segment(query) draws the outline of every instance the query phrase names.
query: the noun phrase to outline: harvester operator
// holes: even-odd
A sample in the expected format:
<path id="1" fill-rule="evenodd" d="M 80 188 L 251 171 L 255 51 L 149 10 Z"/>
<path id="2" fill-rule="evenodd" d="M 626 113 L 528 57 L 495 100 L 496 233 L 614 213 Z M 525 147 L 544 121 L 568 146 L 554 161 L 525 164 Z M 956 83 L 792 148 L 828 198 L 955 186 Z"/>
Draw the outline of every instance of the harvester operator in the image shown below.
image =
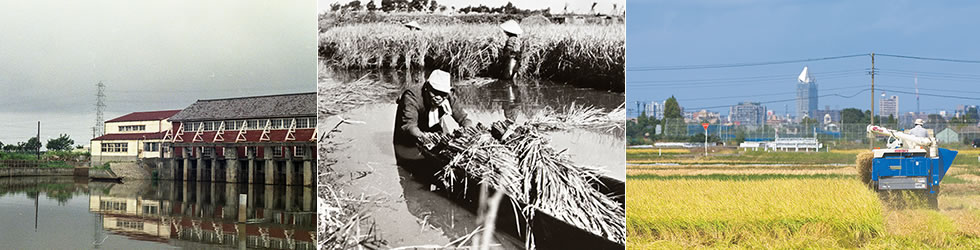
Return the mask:
<path id="1" fill-rule="evenodd" d="M 466 112 L 458 105 L 452 91 L 449 73 L 441 70 L 435 70 L 430 74 L 420 90 L 406 89 L 398 100 L 394 128 L 393 143 L 397 160 L 400 165 L 407 160 L 420 160 L 424 158 L 417 147 L 422 138 L 432 133 L 450 133 L 454 131 L 460 126 L 471 126 L 472 122 L 467 116 Z"/>
<path id="2" fill-rule="evenodd" d="M 929 137 L 928 132 L 924 127 L 923 129 L 924 121 L 921 119 L 916 119 L 914 123 L 914 128 L 910 129 L 909 134 L 918 137 L 924 138 L 928 138 Z"/>

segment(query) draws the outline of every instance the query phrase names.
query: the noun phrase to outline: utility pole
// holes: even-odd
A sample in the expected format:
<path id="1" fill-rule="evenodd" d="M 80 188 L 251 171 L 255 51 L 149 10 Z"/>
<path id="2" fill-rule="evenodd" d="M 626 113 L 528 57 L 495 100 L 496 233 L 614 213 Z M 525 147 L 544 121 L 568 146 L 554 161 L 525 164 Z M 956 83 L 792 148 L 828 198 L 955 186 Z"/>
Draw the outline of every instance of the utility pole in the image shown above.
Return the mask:
<path id="1" fill-rule="evenodd" d="M 37 135 L 38 147 L 36 148 L 36 152 L 37 160 L 40 160 L 40 151 L 41 143 L 39 135 L 40 133 L 40 121 L 38 121 L 37 126 Z"/>
<path id="2" fill-rule="evenodd" d="M 874 115 L 875 111 L 874 106 L 874 96 L 875 98 L 874 89 L 874 82 L 875 70 L 876 70 L 874 66 L 874 54 L 872 51 L 871 56 L 871 72 L 870 70 L 871 78 L 871 105 L 870 116 L 871 125 L 874 125 L 875 123 Z M 872 136 L 869 140 L 869 148 L 873 149 L 874 147 L 874 143 L 875 137 L 873 134 Z"/>

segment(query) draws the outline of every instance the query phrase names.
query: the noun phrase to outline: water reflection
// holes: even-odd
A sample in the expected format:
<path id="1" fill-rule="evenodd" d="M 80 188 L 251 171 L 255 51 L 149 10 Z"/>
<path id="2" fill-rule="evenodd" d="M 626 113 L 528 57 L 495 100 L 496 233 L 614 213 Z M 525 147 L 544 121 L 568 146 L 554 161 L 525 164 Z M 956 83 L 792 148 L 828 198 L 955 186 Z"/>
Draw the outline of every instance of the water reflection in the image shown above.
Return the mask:
<path id="1" fill-rule="evenodd" d="M 171 246 L 197 248 L 231 247 L 238 248 L 314 249 L 315 207 L 313 189 L 308 187 L 160 181 L 149 182 L 131 181 L 124 184 L 111 184 L 64 178 L 17 177 L 0 179 L 0 222 L 16 221 L 23 211 L 39 210 L 38 232 L 18 227 L 0 227 L 0 243 L 15 248 L 76 248 L 91 244 L 91 248 L 167 248 Z M 44 193 L 35 206 L 31 199 L 23 200 L 18 194 L 23 193 L 31 197 L 31 192 Z M 1 235 L 18 235 L 23 237 L 5 237 Z M 51 240 L 51 235 L 58 235 L 57 240 Z M 47 218 L 65 218 L 56 221 Z"/>

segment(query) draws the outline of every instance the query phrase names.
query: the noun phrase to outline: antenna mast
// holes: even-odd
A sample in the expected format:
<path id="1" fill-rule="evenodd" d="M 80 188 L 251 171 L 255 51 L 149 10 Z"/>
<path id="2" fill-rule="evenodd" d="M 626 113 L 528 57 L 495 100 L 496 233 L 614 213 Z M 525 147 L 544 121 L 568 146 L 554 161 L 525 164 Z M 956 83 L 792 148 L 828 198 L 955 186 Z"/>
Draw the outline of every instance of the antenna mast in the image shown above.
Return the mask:
<path id="1" fill-rule="evenodd" d="M 101 136 L 104 134 L 104 120 L 103 113 L 106 106 L 105 101 L 105 96 L 104 91 L 105 85 L 101 80 L 97 85 L 97 89 L 98 89 L 97 93 L 96 114 L 96 122 L 93 128 L 93 138 Z"/>

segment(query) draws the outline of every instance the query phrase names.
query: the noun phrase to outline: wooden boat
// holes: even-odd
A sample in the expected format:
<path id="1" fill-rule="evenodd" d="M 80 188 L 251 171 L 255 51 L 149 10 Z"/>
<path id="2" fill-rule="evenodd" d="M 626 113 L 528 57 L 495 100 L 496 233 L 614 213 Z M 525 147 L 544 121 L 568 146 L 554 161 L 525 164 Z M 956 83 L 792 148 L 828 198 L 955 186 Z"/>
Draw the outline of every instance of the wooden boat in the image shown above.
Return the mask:
<path id="1" fill-rule="evenodd" d="M 91 176 L 90 179 L 92 181 L 109 182 L 113 182 L 122 183 L 122 181 L 123 177 L 119 177 L 99 176 Z"/>
<path id="2" fill-rule="evenodd" d="M 536 209 L 530 228 L 536 248 L 543 249 L 624 249 L 623 245 L 565 222 L 546 213 Z M 506 233 L 522 239 L 526 236 L 527 221 L 522 213 L 515 213 L 528 205 L 517 202 L 511 202 L 510 196 L 506 194 L 498 209 L 496 224 L 497 231 Z M 468 176 L 454 185 L 453 191 L 445 190 L 443 192 L 458 203 L 472 211 L 476 210 L 479 204 L 479 180 L 459 172 L 457 176 Z M 443 169 L 449 161 L 424 150 L 421 150 L 425 160 L 413 162 L 413 169 L 404 168 L 416 175 L 431 175 Z M 604 175 L 593 186 L 596 190 L 609 195 L 625 209 L 625 182 Z M 496 192 L 493 188 L 489 188 L 491 193 Z"/>

